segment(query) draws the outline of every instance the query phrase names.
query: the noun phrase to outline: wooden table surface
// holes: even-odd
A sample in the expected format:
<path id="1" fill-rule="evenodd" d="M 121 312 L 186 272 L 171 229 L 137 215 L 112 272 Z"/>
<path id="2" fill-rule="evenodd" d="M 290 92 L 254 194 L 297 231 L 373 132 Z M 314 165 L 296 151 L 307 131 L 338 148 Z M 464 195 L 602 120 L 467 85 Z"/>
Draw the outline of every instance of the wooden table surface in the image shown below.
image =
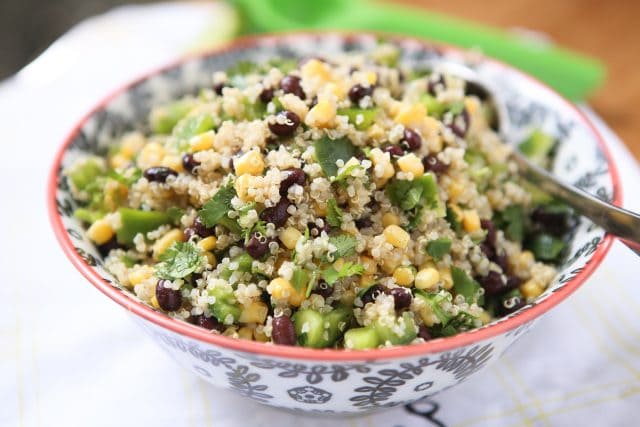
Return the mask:
<path id="1" fill-rule="evenodd" d="M 636 158 L 640 158 L 640 1 L 634 0 L 426 0 L 401 0 L 396 2 L 424 7 L 430 10 L 449 14 L 453 16 L 504 28 L 523 28 L 544 33 L 559 45 L 599 58 L 607 66 L 607 78 L 604 86 L 590 97 L 589 103 L 628 146 Z"/>

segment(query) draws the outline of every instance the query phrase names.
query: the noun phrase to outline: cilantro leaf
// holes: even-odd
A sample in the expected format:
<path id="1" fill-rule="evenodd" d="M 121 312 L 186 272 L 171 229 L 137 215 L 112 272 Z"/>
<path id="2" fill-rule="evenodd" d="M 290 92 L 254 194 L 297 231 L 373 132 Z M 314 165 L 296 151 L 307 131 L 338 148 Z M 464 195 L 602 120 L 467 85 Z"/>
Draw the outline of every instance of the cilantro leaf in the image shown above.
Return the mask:
<path id="1" fill-rule="evenodd" d="M 356 156 L 358 150 L 351 142 L 348 138 L 341 138 L 333 140 L 326 136 L 314 142 L 315 155 L 316 159 L 320 165 L 324 173 L 328 177 L 336 176 L 338 169 L 336 162 L 338 160 L 342 160 L 346 163 L 350 159 Z"/>
<path id="2" fill-rule="evenodd" d="M 446 238 L 440 238 L 429 242 L 426 247 L 426 250 L 429 255 L 437 261 L 439 261 L 444 255 L 449 253 L 451 249 L 451 245 L 452 243 L 450 239 Z"/>
<path id="3" fill-rule="evenodd" d="M 467 302 L 472 304 L 476 299 L 477 293 L 480 288 L 479 283 L 473 279 L 463 270 L 457 267 L 453 267 L 451 270 L 452 277 L 454 285 L 453 287 L 457 295 L 458 294 L 464 296 Z M 477 300 L 478 305 L 482 305 L 483 301 L 482 297 Z"/>
<path id="4" fill-rule="evenodd" d="M 332 285 L 338 280 L 342 278 L 345 278 L 357 275 L 362 275 L 364 271 L 364 266 L 350 262 L 347 262 L 341 266 L 339 270 L 337 270 L 333 267 L 330 267 L 322 271 L 322 278 L 327 284 Z"/>
<path id="5" fill-rule="evenodd" d="M 438 188 L 434 177 L 430 172 L 424 175 L 411 181 L 405 180 L 395 180 L 388 184 L 386 188 L 386 193 L 392 203 L 407 212 L 410 220 L 408 229 L 412 229 L 417 226 L 421 218 L 422 211 L 426 208 L 433 209 L 440 217 L 444 217 L 446 213 L 444 207 L 438 196 Z"/>
<path id="6" fill-rule="evenodd" d="M 337 259 L 355 254 L 355 249 L 357 245 L 357 240 L 354 236 L 347 234 L 342 234 L 338 235 L 329 237 L 329 243 L 335 246 L 336 250 L 330 254 L 334 260 Z"/>
<path id="7" fill-rule="evenodd" d="M 326 219 L 329 224 L 334 227 L 340 227 L 342 220 L 342 211 L 337 205 L 335 198 L 329 199 L 327 207 L 328 206 Z"/>
<path id="8" fill-rule="evenodd" d="M 337 175 L 331 178 L 331 182 L 339 184 L 346 187 L 346 179 L 350 177 L 352 172 L 357 169 L 365 169 L 358 163 L 354 163 L 347 166 Z"/>
<path id="9" fill-rule="evenodd" d="M 156 273 L 159 278 L 173 280 L 184 278 L 194 272 L 204 264 L 204 258 L 194 244 L 187 242 L 175 242 L 166 250 L 160 256 L 160 263 L 156 265 Z"/>
<path id="10" fill-rule="evenodd" d="M 228 217 L 228 212 L 232 210 L 231 201 L 236 195 L 236 190 L 230 185 L 220 188 L 216 194 L 208 201 L 198 213 L 198 215 L 206 227 L 212 227 L 216 225 L 221 225 L 227 228 L 232 232 L 239 234 L 242 230 L 235 220 Z"/>
<path id="11" fill-rule="evenodd" d="M 166 211 L 166 213 L 169 217 L 172 223 L 178 223 L 183 215 L 184 215 L 184 210 L 180 208 L 173 206 L 174 207 L 169 207 Z"/>
<path id="12" fill-rule="evenodd" d="M 522 206 L 518 205 L 511 205 L 502 211 L 496 213 L 496 222 L 499 228 L 503 229 L 507 238 L 513 241 L 522 241 L 524 237 L 525 227 L 525 214 Z"/>

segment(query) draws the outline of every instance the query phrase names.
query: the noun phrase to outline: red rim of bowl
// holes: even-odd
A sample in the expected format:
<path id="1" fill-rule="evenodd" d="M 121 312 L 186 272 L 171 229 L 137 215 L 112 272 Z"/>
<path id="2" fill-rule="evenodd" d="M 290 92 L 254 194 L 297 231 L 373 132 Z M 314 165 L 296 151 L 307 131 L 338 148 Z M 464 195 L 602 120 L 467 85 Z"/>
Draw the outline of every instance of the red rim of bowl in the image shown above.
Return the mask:
<path id="1" fill-rule="evenodd" d="M 445 51 L 464 53 L 465 49 L 396 34 L 373 32 L 350 32 L 329 30 L 313 32 L 296 32 L 244 37 L 218 48 L 205 52 L 187 56 L 151 71 L 113 91 L 81 118 L 64 140 L 56 155 L 49 177 L 47 192 L 47 205 L 54 232 L 66 255 L 72 263 L 96 288 L 129 311 L 157 325 L 189 338 L 233 350 L 264 355 L 314 361 L 336 361 L 349 362 L 409 357 L 445 351 L 469 345 L 507 332 L 538 317 L 559 303 L 573 292 L 590 276 L 606 255 L 614 239 L 612 235 L 606 234 L 584 269 L 562 287 L 544 300 L 507 319 L 491 325 L 446 338 L 441 338 L 419 344 L 362 351 L 351 351 L 331 349 L 315 349 L 267 344 L 228 337 L 208 332 L 204 329 L 170 317 L 132 298 L 103 279 L 76 251 L 57 211 L 56 197 L 59 168 L 65 151 L 89 118 L 116 97 L 147 78 L 192 60 L 252 46 L 265 40 L 323 37 L 334 35 L 347 38 L 355 38 L 364 36 L 377 37 L 382 36 L 392 40 L 409 41 Z M 482 59 L 521 75 L 533 83 L 544 87 L 555 94 L 576 113 L 583 123 L 594 135 L 607 160 L 609 170 L 613 183 L 613 204 L 621 205 L 622 189 L 617 169 L 604 139 L 583 112 L 544 83 L 500 61 L 486 57 Z"/>

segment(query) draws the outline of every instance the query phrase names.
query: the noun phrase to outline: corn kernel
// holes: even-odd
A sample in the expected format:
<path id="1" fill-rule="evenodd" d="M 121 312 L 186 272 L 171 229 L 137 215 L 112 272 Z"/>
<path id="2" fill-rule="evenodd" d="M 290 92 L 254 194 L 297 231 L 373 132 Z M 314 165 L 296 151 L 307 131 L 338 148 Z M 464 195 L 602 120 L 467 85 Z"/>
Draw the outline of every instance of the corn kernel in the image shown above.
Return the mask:
<path id="1" fill-rule="evenodd" d="M 420 126 L 421 123 L 427 113 L 425 106 L 422 104 L 418 103 L 408 106 L 403 104 L 399 109 L 399 110 L 395 115 L 394 120 L 398 123 L 415 128 Z"/>
<path id="2" fill-rule="evenodd" d="M 184 236 L 183 232 L 179 229 L 173 229 L 169 231 L 155 242 L 152 248 L 153 250 L 153 257 L 156 259 L 170 247 L 173 243 L 182 241 L 184 240 Z"/>
<path id="3" fill-rule="evenodd" d="M 399 216 L 393 213 L 389 212 L 386 212 L 382 217 L 382 223 L 384 227 L 386 227 L 390 225 L 400 225 L 401 222 Z"/>
<path id="4" fill-rule="evenodd" d="M 375 282 L 375 276 L 367 274 L 365 274 L 359 277 L 359 286 L 362 288 L 366 288 L 374 284 Z"/>
<path id="5" fill-rule="evenodd" d="M 521 252 L 518 256 L 516 260 L 516 270 L 529 270 L 532 265 L 535 261 L 534 254 L 530 251 L 526 250 Z"/>
<path id="6" fill-rule="evenodd" d="M 248 194 L 249 187 L 250 189 L 252 179 L 250 174 L 244 174 L 237 177 L 234 183 L 234 188 L 236 191 L 236 193 L 240 199 L 246 202 L 251 200 Z"/>
<path id="7" fill-rule="evenodd" d="M 388 226 L 384 229 L 383 233 L 387 242 L 391 243 L 394 247 L 402 249 L 406 248 L 410 240 L 410 235 L 404 230 L 398 226 L 393 224 Z"/>
<path id="8" fill-rule="evenodd" d="M 462 183 L 457 181 L 453 181 L 448 187 L 447 190 L 449 197 L 450 200 L 455 200 L 463 193 L 465 188 L 463 184 Z"/>
<path id="9" fill-rule="evenodd" d="M 323 128 L 332 127 L 335 123 L 335 119 L 337 111 L 334 103 L 322 98 L 309 112 L 304 122 L 309 126 Z"/>
<path id="10" fill-rule="evenodd" d="M 279 237 L 280 241 L 289 249 L 292 250 L 295 248 L 297 242 L 302 235 L 300 231 L 293 227 L 288 227 L 280 232 Z"/>
<path id="11" fill-rule="evenodd" d="M 197 243 L 197 247 L 204 251 L 210 251 L 216 248 L 217 240 L 215 236 L 210 236 L 201 240 Z"/>
<path id="12" fill-rule="evenodd" d="M 267 287 L 267 291 L 273 298 L 278 299 L 286 299 L 289 305 L 296 307 L 299 307 L 304 299 L 304 295 L 296 290 L 289 281 L 283 278 L 279 277 L 272 280 Z"/>
<path id="13" fill-rule="evenodd" d="M 309 108 L 306 103 L 297 96 L 291 93 L 288 93 L 278 98 L 284 109 L 285 109 L 294 113 L 299 117 L 301 121 L 304 121 L 309 111 Z"/>
<path id="14" fill-rule="evenodd" d="M 160 309 L 160 305 L 159 304 L 156 296 L 154 295 L 153 294 L 150 301 L 152 306 L 157 309 Z"/>
<path id="15" fill-rule="evenodd" d="M 398 285 L 407 287 L 411 285 L 414 281 L 414 274 L 411 268 L 407 267 L 397 267 L 393 273 L 393 277 Z"/>
<path id="16" fill-rule="evenodd" d="M 326 90 L 335 95 L 338 100 L 340 100 L 344 99 L 347 93 L 347 89 L 345 85 L 341 82 L 331 82 L 327 84 L 326 85 Z"/>
<path id="17" fill-rule="evenodd" d="M 415 280 L 415 287 L 419 289 L 426 290 L 435 290 L 440 279 L 440 273 L 435 268 L 431 267 L 426 268 L 422 269 L 417 273 Z"/>
<path id="18" fill-rule="evenodd" d="M 465 210 L 463 213 L 463 217 L 462 222 L 464 229 L 468 232 L 475 232 L 481 230 L 481 224 L 479 216 L 476 210 Z"/>
<path id="19" fill-rule="evenodd" d="M 119 153 L 128 159 L 132 159 L 145 145 L 145 140 L 141 133 L 133 133 L 124 137 L 120 146 Z"/>
<path id="20" fill-rule="evenodd" d="M 119 169 L 123 168 L 130 163 L 131 159 L 127 157 L 120 153 L 118 153 L 109 158 L 109 163 L 112 169 Z"/>
<path id="21" fill-rule="evenodd" d="M 244 306 L 239 317 L 239 322 L 244 323 L 257 323 L 261 324 L 265 321 L 268 314 L 268 308 L 266 304 L 260 301 L 254 301 L 249 304 Z"/>
<path id="22" fill-rule="evenodd" d="M 332 79 L 331 71 L 329 67 L 323 62 L 319 60 L 314 58 L 307 61 L 305 64 L 301 66 L 300 71 L 301 74 L 304 79 L 317 79 L 323 82 L 326 82 Z"/>
<path id="23" fill-rule="evenodd" d="M 489 313 L 483 310 L 480 315 L 479 318 L 481 321 L 483 325 L 485 325 L 491 322 L 491 317 Z"/>
<path id="24" fill-rule="evenodd" d="M 365 269 L 364 274 L 366 274 L 373 275 L 377 273 L 377 264 L 376 262 L 373 258 L 363 255 L 359 257 L 359 262 L 364 268 Z"/>
<path id="25" fill-rule="evenodd" d="M 469 115 L 473 116 L 478 110 L 480 106 L 480 105 L 477 99 L 469 97 L 465 97 L 464 102 L 465 108 L 467 111 Z"/>
<path id="26" fill-rule="evenodd" d="M 137 158 L 137 164 L 140 169 L 145 170 L 151 167 L 160 165 L 161 162 L 165 154 L 165 150 L 163 146 L 156 142 L 150 142 L 144 146 L 140 152 Z"/>
<path id="27" fill-rule="evenodd" d="M 319 203 L 313 199 L 312 203 L 312 207 L 314 212 L 317 216 L 325 217 L 327 214 L 327 204 L 325 203 Z"/>
<path id="28" fill-rule="evenodd" d="M 453 281 L 450 269 L 448 268 L 444 268 L 439 271 L 441 280 L 443 281 L 443 288 L 446 290 L 450 290 L 453 286 Z"/>
<path id="29" fill-rule="evenodd" d="M 128 278 L 131 286 L 134 286 L 148 279 L 153 276 L 154 271 L 153 267 L 146 265 L 140 265 L 132 268 L 128 275 Z"/>
<path id="30" fill-rule="evenodd" d="M 107 242 L 112 239 L 115 233 L 109 221 L 104 218 L 94 222 L 89 228 L 87 232 L 88 237 L 94 242 L 99 245 L 101 245 Z"/>
<path id="31" fill-rule="evenodd" d="M 254 176 L 261 175 L 265 168 L 265 165 L 263 157 L 258 150 L 251 150 L 243 155 L 238 159 L 234 161 L 234 168 L 237 175 L 249 174 Z"/>
<path id="32" fill-rule="evenodd" d="M 395 174 L 395 170 L 390 160 L 390 154 L 382 152 L 382 150 L 378 148 L 374 148 L 374 149 L 370 151 L 369 157 L 372 162 L 374 166 L 373 170 L 374 182 L 379 186 L 383 185 Z"/>
<path id="33" fill-rule="evenodd" d="M 396 258 L 386 258 L 388 259 L 384 259 L 380 265 L 381 269 L 388 275 L 392 275 L 395 270 L 400 264 L 400 260 Z"/>
<path id="34" fill-rule="evenodd" d="M 180 156 L 172 155 L 165 155 L 162 160 L 161 166 L 167 167 L 177 172 L 184 172 L 184 167 L 182 163 L 182 159 Z"/>
<path id="35" fill-rule="evenodd" d="M 191 152 L 195 152 L 207 150 L 213 147 L 215 137 L 215 133 L 212 131 L 208 131 L 201 134 L 193 136 L 189 142 Z"/>
<path id="36" fill-rule="evenodd" d="M 421 177 L 424 173 L 424 166 L 419 158 L 413 153 L 409 153 L 401 157 L 396 161 L 401 171 L 407 173 L 411 173 L 415 177 Z"/>
<path id="37" fill-rule="evenodd" d="M 217 265 L 217 261 L 213 253 L 209 251 L 207 251 L 203 253 L 207 259 L 208 264 L 213 268 Z"/>
<path id="38" fill-rule="evenodd" d="M 526 299 L 530 299 L 538 297 L 544 290 L 538 281 L 534 279 L 530 279 L 523 284 L 519 288 L 521 293 Z"/>
<path id="39" fill-rule="evenodd" d="M 246 327 L 241 327 L 237 332 L 239 338 L 247 340 L 252 340 L 253 338 L 253 329 L 249 327 L 245 326 Z"/>

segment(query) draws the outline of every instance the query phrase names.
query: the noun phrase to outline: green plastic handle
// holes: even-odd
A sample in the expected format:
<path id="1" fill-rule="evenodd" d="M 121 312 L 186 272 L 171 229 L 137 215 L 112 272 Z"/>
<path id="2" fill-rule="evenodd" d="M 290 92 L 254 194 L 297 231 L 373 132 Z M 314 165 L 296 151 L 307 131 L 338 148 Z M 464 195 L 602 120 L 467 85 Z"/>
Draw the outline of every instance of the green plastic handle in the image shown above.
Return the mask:
<path id="1" fill-rule="evenodd" d="M 400 33 L 467 48 L 478 48 L 485 54 L 508 63 L 538 78 L 568 98 L 574 100 L 583 99 L 603 82 L 605 74 L 604 66 L 597 60 L 562 49 L 534 41 L 518 38 L 506 32 L 444 15 L 411 8 L 370 2 L 365 0 L 330 0 L 305 2 L 288 0 L 234 0 L 245 20 L 245 32 L 277 32 L 304 29 L 329 29 L 368 30 Z"/>

